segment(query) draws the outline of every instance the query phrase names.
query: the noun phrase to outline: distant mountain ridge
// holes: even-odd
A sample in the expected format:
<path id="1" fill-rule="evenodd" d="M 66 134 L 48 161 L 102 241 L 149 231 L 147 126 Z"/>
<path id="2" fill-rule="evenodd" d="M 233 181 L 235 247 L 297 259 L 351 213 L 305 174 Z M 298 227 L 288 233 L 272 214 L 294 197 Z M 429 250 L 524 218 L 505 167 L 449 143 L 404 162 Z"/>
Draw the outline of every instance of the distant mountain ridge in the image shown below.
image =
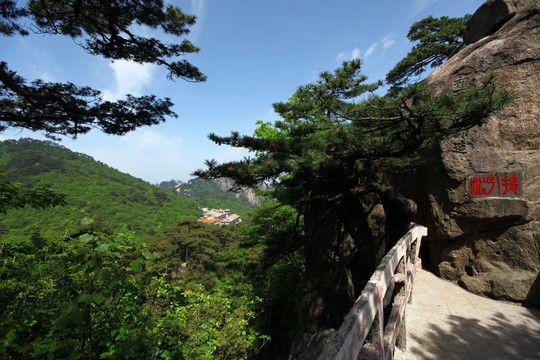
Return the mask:
<path id="1" fill-rule="evenodd" d="M 194 178 L 185 183 L 178 184 L 175 188 L 175 191 L 186 196 L 197 196 L 203 198 L 210 196 L 214 192 L 221 192 L 225 195 L 220 196 L 220 198 L 224 196 L 231 199 L 236 199 L 245 202 L 254 207 L 257 207 L 261 205 L 265 198 L 257 195 L 253 189 L 245 187 L 238 191 L 233 192 L 229 191 L 234 187 L 235 184 L 233 180 L 228 178 L 221 178 L 209 180 L 198 178 Z M 261 190 L 268 190 L 264 186 Z M 167 182 L 167 187 L 172 182 Z M 217 207 L 215 206 L 207 206 L 210 207 Z"/>
<path id="2" fill-rule="evenodd" d="M 162 181 L 158 186 L 165 189 L 172 190 L 174 191 L 180 185 L 184 183 L 183 181 L 179 180 L 172 179 L 169 181 Z"/>

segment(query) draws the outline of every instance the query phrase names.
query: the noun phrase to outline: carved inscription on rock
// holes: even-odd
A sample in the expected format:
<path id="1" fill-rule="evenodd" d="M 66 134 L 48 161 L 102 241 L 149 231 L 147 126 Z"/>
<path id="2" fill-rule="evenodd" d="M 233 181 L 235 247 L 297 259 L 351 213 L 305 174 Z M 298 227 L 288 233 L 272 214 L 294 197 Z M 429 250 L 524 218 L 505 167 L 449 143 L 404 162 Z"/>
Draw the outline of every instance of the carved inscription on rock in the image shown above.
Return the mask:
<path id="1" fill-rule="evenodd" d="M 470 197 L 503 197 L 518 198 L 523 196 L 522 185 L 522 176 L 521 172 L 512 172 L 508 173 L 493 173 L 473 174 L 468 176 L 468 191 Z"/>

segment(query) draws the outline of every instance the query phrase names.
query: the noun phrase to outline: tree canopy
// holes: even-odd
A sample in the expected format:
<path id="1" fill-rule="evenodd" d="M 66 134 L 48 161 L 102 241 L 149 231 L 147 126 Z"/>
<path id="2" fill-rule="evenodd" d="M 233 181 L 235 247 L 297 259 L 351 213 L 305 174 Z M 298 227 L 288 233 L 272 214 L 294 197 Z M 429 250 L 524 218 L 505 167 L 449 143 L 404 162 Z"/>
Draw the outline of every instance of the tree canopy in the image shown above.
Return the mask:
<path id="1" fill-rule="evenodd" d="M 462 93 L 431 96 L 425 87 L 417 84 L 403 89 L 395 96 L 382 97 L 373 94 L 380 84 L 368 84 L 366 76 L 361 74 L 361 60 L 347 61 L 333 73 L 323 72 L 317 82 L 299 88 L 288 101 L 274 104 L 275 111 L 282 119 L 273 124 L 261 123 L 253 136 L 242 136 L 235 132 L 228 136 L 209 135 L 215 143 L 247 148 L 255 152 L 256 156 L 239 161 L 217 164 L 214 160 L 207 161 L 208 169 L 195 171 L 195 175 L 207 178 L 222 177 L 231 177 L 240 185 L 252 186 L 263 181 L 272 181 L 276 190 L 275 194 L 281 202 L 291 204 L 304 202 L 322 197 L 328 200 L 336 200 L 360 192 L 377 190 L 384 182 L 377 176 L 387 169 L 396 165 L 410 163 L 418 160 L 423 152 L 445 137 L 483 122 L 491 112 L 503 106 L 510 98 L 509 94 L 495 89 L 495 80 L 493 76 L 485 78 L 478 87 L 471 87 Z"/>
<path id="2" fill-rule="evenodd" d="M 53 207 L 66 204 L 65 197 L 64 195 L 55 193 L 47 188 L 43 187 L 39 187 L 34 189 L 21 189 L 16 183 L 10 182 L 0 183 L 0 213 L 5 214 L 9 209 L 22 208 L 26 206 L 29 206 L 33 208 L 44 208 Z M 4 177 L 0 171 L 0 180 L 3 180 Z"/>
<path id="3" fill-rule="evenodd" d="M 386 76 L 386 82 L 394 86 L 403 86 L 411 76 L 419 75 L 425 71 L 427 66 L 434 68 L 439 66 L 454 52 L 461 46 L 463 35 L 467 23 L 471 16 L 466 15 L 460 18 L 450 18 L 445 16 L 438 18 L 430 16 L 413 24 L 410 29 L 407 35 L 408 39 L 412 42 L 419 42 L 413 48 Z"/>
<path id="4" fill-rule="evenodd" d="M 0 247 L 0 279 L 3 285 L 0 289 L 0 323 L 0 359 L 38 358 L 43 359 L 129 359 L 245 359 L 269 338 L 250 326 L 254 318 L 257 299 L 243 294 L 233 296 L 218 287 L 208 290 L 182 279 L 172 280 L 162 266 L 160 253 L 128 235 L 98 231 L 88 233 L 37 249 L 3 243 Z"/>
<path id="5" fill-rule="evenodd" d="M 142 63 L 152 63 L 168 68 L 168 79 L 180 78 L 189 81 L 203 81 L 207 78 L 199 69 L 185 60 L 179 60 L 178 57 L 198 52 L 199 48 L 186 39 L 178 43 L 168 44 L 156 38 L 138 35 L 148 29 L 157 30 L 165 34 L 181 37 L 189 33 L 189 27 L 195 23 L 196 17 L 182 12 L 178 7 L 159 1 L 87 0 L 64 0 L 60 1 L 30 0 L 20 7 L 20 2 L 8 0 L 0 2 L 0 33 L 5 36 L 27 36 L 31 32 L 42 34 L 68 36 L 89 54 L 102 56 L 112 60 L 127 60 Z M 69 82 L 65 83 L 46 82 L 40 79 L 29 82 L 10 69 L 5 61 L 0 61 L 0 132 L 11 127 L 44 132 L 47 136 L 64 135 L 75 137 L 96 128 L 110 134 L 123 134 L 141 126 L 157 124 L 164 121 L 166 117 L 176 117 L 169 98 L 160 99 L 153 95 L 137 96 L 128 95 L 126 99 L 114 102 L 102 100 L 102 92 L 85 86 L 81 87 Z"/>

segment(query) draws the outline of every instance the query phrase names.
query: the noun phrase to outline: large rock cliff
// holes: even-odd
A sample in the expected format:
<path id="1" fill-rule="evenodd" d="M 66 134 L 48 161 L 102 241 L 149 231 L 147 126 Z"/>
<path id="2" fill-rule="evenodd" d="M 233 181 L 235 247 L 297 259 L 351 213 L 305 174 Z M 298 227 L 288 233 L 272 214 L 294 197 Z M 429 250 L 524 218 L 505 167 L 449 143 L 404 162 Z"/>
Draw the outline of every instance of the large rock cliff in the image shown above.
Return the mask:
<path id="1" fill-rule="evenodd" d="M 264 202 L 264 197 L 256 195 L 254 189 L 246 187 L 243 187 L 239 190 L 234 193 L 235 197 L 239 199 L 244 199 L 254 206 L 259 206 Z M 228 178 L 219 178 L 213 180 L 221 190 L 221 191 L 226 192 L 230 191 L 235 185 L 233 180 Z M 260 183 L 259 190 L 265 191 L 268 190 L 267 184 Z"/>
<path id="2" fill-rule="evenodd" d="M 540 306 L 540 253 L 539 249 L 540 231 L 540 40 L 540 2 L 527 0 L 489 0 L 484 3 L 471 18 L 464 38 L 466 46 L 432 73 L 424 82 L 433 92 L 458 91 L 464 87 L 478 82 L 487 73 L 498 73 L 498 86 L 513 91 L 517 98 L 515 102 L 491 116 L 486 124 L 472 128 L 466 133 L 444 140 L 433 154 L 431 161 L 421 172 L 419 183 L 422 189 L 417 199 L 422 217 L 421 221 L 429 227 L 429 237 L 423 245 L 429 254 L 427 260 L 438 274 L 444 278 L 457 281 L 463 287 L 473 292 L 495 298 L 523 302 Z M 472 197 L 470 176 L 476 174 L 490 176 L 507 173 L 521 173 L 521 187 L 512 198 L 494 196 Z"/>

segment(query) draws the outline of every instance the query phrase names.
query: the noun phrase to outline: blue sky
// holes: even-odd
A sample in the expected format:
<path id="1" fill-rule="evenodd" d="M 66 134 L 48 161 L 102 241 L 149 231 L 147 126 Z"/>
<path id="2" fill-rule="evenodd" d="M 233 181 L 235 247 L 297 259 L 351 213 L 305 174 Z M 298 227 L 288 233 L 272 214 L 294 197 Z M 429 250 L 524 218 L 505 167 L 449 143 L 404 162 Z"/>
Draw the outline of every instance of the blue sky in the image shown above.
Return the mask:
<path id="1" fill-rule="evenodd" d="M 351 0 L 251 0 L 181 0 L 172 2 L 186 12 L 198 16 L 197 24 L 192 27 L 188 38 L 201 48 L 201 52 L 186 58 L 209 76 L 205 83 L 166 80 L 166 70 L 153 65 L 143 65 L 121 61 L 114 62 L 87 54 L 69 38 L 34 35 L 23 37 L 0 37 L 0 59 L 7 62 L 10 68 L 29 80 L 40 79 L 59 82 L 70 81 L 80 86 L 91 86 L 102 91 L 106 99 L 119 99 L 129 93 L 134 95 L 155 94 L 161 97 L 170 97 L 179 116 L 157 126 L 141 128 L 122 137 L 106 135 L 97 131 L 79 136 L 75 141 L 65 137 L 60 143 L 67 148 L 90 155 L 114 168 L 155 184 L 172 179 L 187 181 L 194 170 L 202 167 L 205 159 L 224 161 L 239 159 L 248 154 L 242 150 L 213 144 L 206 136 L 211 132 L 226 136 L 232 131 L 252 135 L 257 120 L 274 121 L 278 119 L 272 110 L 273 103 L 287 100 L 297 87 L 315 81 L 320 72 L 334 70 L 345 60 L 359 58 L 364 60 L 363 71 L 372 83 L 382 78 L 413 46 L 405 36 L 413 23 L 430 15 L 455 17 L 474 12 L 484 0 L 381 0 L 377 1 Z M 41 134 L 17 130 L 5 130 L 0 139 L 27 137 L 45 139 Z"/>

